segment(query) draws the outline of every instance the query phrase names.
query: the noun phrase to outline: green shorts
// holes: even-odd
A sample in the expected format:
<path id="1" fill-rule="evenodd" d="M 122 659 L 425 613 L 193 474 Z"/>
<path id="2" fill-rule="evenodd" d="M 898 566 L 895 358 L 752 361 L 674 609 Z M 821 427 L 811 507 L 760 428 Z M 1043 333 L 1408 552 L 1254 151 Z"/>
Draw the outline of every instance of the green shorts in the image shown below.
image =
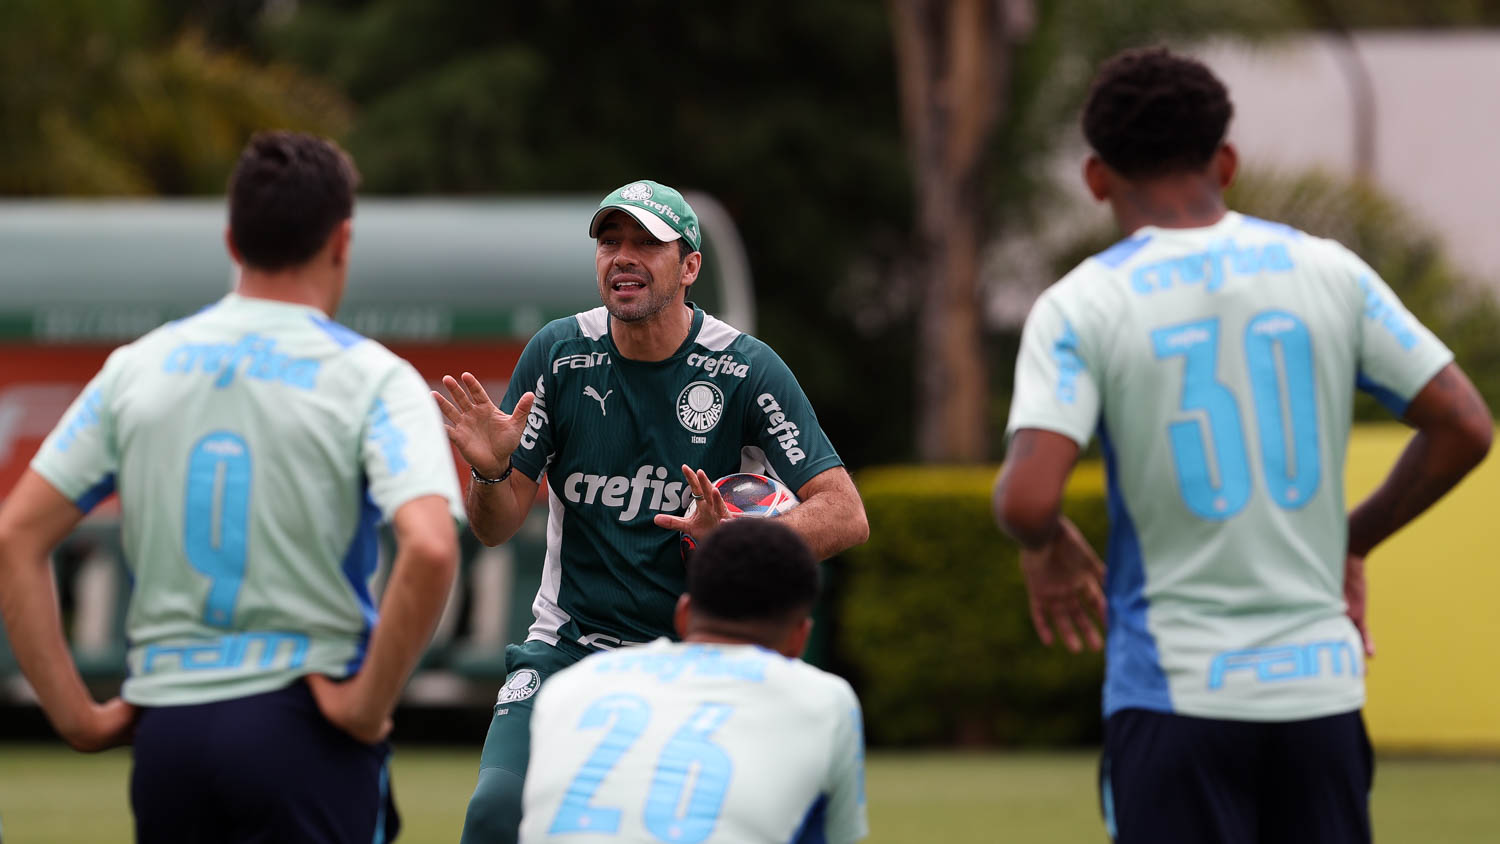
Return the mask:
<path id="1" fill-rule="evenodd" d="M 498 693 L 491 724 L 482 751 L 480 768 L 502 768 L 524 778 L 528 763 L 530 739 L 529 726 L 536 694 L 540 687 L 552 674 L 581 660 L 587 653 L 567 651 L 540 641 L 528 641 L 523 643 L 507 645 L 505 653 L 507 680 Z"/>

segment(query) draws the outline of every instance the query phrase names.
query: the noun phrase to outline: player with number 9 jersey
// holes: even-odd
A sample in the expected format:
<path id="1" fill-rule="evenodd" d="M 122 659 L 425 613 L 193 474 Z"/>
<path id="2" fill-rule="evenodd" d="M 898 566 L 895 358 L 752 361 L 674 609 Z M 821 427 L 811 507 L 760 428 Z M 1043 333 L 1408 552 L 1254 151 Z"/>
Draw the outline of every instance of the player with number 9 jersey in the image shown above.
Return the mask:
<path id="1" fill-rule="evenodd" d="M 426 384 L 409 364 L 312 307 L 232 294 L 196 315 L 164 326 L 115 351 L 39 450 L 31 467 L 86 513 L 113 491 L 120 495 L 122 540 L 134 587 L 125 627 L 130 644 L 123 698 L 136 705 L 161 706 L 204 703 L 272 691 L 310 672 L 344 678 L 360 669 L 377 615 L 369 584 L 377 565 L 378 525 L 408 501 L 431 494 L 445 498 L 455 516 L 463 515 L 452 460 Z"/>
<path id="2" fill-rule="evenodd" d="M 169 323 L 114 351 L 49 436 L 0 508 L 0 609 L 20 665 L 48 718 L 72 747 L 87 751 L 132 744 L 130 791 L 137 841 L 346 843 L 393 840 L 400 828 L 388 771 L 393 711 L 448 599 L 459 562 L 454 518 L 461 515 L 454 461 L 426 385 L 408 362 L 332 320 L 348 283 L 357 172 L 349 156 L 325 138 L 274 130 L 250 138 L 229 181 L 227 248 L 237 268 L 233 292 L 193 316 Z M 125 619 L 127 674 L 120 696 L 97 704 L 82 682 L 65 640 L 48 555 L 86 514 L 115 492 L 132 591 Z M 396 549 L 379 608 L 372 594 L 383 519 L 391 524 Z"/>

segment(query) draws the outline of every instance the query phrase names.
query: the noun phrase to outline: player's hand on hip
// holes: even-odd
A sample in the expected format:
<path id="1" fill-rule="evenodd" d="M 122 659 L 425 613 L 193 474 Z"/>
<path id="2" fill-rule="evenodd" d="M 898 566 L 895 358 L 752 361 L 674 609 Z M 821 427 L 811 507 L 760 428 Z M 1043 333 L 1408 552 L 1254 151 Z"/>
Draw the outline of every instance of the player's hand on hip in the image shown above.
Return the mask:
<path id="1" fill-rule="evenodd" d="M 1346 558 L 1344 578 L 1344 594 L 1346 602 L 1346 612 L 1360 634 L 1366 657 L 1372 659 L 1375 655 L 1375 645 L 1367 624 L 1366 614 L 1367 604 L 1367 583 L 1365 575 L 1365 558 L 1358 555 L 1348 554 Z"/>
<path id="2" fill-rule="evenodd" d="M 721 494 L 703 470 L 694 470 L 683 464 L 681 469 L 686 480 L 685 493 L 689 496 L 686 500 L 693 502 L 692 512 L 681 516 L 659 514 L 654 517 L 654 522 L 657 526 L 671 530 L 678 530 L 700 541 L 716 530 L 720 523 L 732 517 Z"/>
<path id="3" fill-rule="evenodd" d="M 138 708 L 117 697 L 106 702 L 93 704 L 83 722 L 65 731 L 60 730 L 66 742 L 75 750 L 92 753 L 123 745 L 129 745 L 133 740 L 136 722 L 139 712 Z"/>
<path id="4" fill-rule="evenodd" d="M 385 739 L 394 727 L 389 713 L 382 711 L 371 711 L 369 697 L 353 679 L 340 682 L 323 675 L 307 675 L 306 680 L 321 713 L 333 725 L 362 743 L 375 744 Z"/>
<path id="5" fill-rule="evenodd" d="M 1107 608 L 1102 588 L 1104 565 L 1070 519 L 1062 518 L 1060 531 L 1045 547 L 1035 550 L 1021 549 L 1020 564 L 1028 590 L 1031 618 L 1041 640 L 1048 647 L 1059 637 L 1070 652 L 1080 652 L 1085 644 L 1092 650 L 1099 651 L 1103 646 L 1102 628 L 1107 615 Z"/>
<path id="6" fill-rule="evenodd" d="M 446 398 L 436 391 L 432 393 L 445 419 L 445 426 L 449 439 L 475 471 L 486 478 L 496 478 L 506 469 L 512 454 L 518 446 L 535 400 L 534 394 L 528 391 L 520 398 L 511 414 L 504 413 L 492 402 L 477 378 L 465 371 L 458 380 L 446 375 L 441 379 L 451 398 Z"/>

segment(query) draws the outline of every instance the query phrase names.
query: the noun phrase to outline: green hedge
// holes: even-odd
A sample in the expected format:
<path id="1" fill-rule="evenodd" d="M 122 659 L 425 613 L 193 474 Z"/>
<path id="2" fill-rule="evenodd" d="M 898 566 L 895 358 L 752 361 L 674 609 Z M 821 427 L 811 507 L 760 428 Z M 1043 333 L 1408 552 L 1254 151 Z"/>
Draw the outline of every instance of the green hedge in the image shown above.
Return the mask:
<path id="1" fill-rule="evenodd" d="M 1060 646 L 1042 647 L 1031 625 L 1015 545 L 996 529 L 989 505 L 996 467 L 888 467 L 861 472 L 857 480 L 871 524 L 871 540 L 841 557 L 837 593 L 837 658 L 849 669 L 863 702 L 870 741 L 885 744 L 1054 744 L 1094 740 L 1099 736 L 1102 660 L 1097 654 L 1072 655 Z M 1103 548 L 1108 526 L 1102 467 L 1091 462 L 1081 464 L 1068 490 L 1065 510 L 1098 548 Z"/>

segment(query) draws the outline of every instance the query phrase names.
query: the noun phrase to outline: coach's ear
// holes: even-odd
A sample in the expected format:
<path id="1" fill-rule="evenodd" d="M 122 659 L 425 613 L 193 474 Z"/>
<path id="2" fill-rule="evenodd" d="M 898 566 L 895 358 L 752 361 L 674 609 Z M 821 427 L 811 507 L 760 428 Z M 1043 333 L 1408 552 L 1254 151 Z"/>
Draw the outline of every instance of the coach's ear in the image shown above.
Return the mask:
<path id="1" fill-rule="evenodd" d="M 691 610 L 691 598 L 685 593 L 680 596 L 674 612 L 674 627 L 679 637 L 685 640 L 689 631 L 689 621 Z"/>

